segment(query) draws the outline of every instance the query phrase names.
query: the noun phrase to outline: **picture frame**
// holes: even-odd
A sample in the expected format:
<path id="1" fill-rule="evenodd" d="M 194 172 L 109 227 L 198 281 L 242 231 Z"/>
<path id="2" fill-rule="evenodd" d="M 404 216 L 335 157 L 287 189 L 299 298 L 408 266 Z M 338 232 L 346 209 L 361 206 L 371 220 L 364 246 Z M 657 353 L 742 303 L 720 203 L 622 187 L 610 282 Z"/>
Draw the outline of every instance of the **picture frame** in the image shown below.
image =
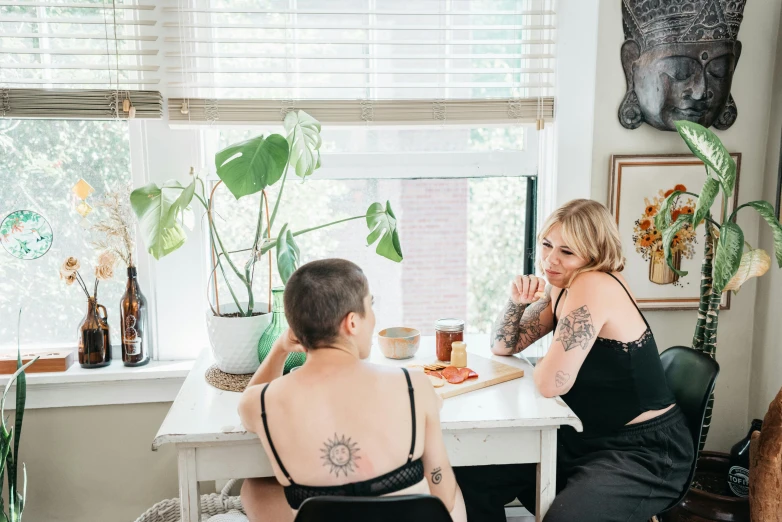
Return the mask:
<path id="1" fill-rule="evenodd" d="M 698 309 L 705 226 L 687 227 L 677 236 L 673 256 L 674 264 L 680 269 L 688 272 L 687 276 L 678 276 L 668 266 L 663 254 L 661 237 L 654 227 L 654 217 L 661 202 L 675 189 L 699 194 L 706 179 L 703 162 L 692 154 L 659 154 L 655 155 L 612 155 L 610 162 L 610 210 L 619 230 L 626 260 L 623 273 L 631 288 L 641 310 L 685 310 Z M 673 208 L 674 213 L 693 213 L 697 197 L 682 193 Z M 741 153 L 730 153 L 737 165 L 736 180 L 733 194 L 728 203 L 730 213 L 737 207 L 741 164 Z M 720 310 L 730 310 L 730 291 L 722 295 Z M 721 199 L 716 199 L 713 209 L 722 211 Z"/>
<path id="2" fill-rule="evenodd" d="M 776 195 L 776 215 L 778 220 L 782 221 L 782 134 L 781 132 L 780 145 L 780 158 L 778 166 L 778 179 Z"/>

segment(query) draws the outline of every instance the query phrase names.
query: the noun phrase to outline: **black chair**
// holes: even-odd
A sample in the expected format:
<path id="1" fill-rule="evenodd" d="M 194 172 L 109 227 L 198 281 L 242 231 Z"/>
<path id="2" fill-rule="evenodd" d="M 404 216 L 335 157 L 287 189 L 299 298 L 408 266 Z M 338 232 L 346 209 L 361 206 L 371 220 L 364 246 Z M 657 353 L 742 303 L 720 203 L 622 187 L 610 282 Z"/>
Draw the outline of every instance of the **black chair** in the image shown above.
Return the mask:
<path id="1" fill-rule="evenodd" d="M 294 522 L 397 522 L 401 521 L 442 522 L 451 522 L 450 514 L 440 499 L 430 495 L 403 495 L 399 496 L 371 497 L 317 497 L 304 500 Z"/>
<path id="2" fill-rule="evenodd" d="M 714 388 L 715 382 L 719 372 L 719 365 L 714 359 L 703 353 L 688 347 L 674 346 L 662 352 L 660 356 L 668 385 L 674 394 L 678 405 L 684 413 L 692 436 L 695 452 L 695 457 L 692 464 L 686 486 L 681 493 L 678 499 L 669 506 L 663 513 L 678 505 L 687 493 L 694 476 L 697 462 L 703 421 L 707 405 Z"/>

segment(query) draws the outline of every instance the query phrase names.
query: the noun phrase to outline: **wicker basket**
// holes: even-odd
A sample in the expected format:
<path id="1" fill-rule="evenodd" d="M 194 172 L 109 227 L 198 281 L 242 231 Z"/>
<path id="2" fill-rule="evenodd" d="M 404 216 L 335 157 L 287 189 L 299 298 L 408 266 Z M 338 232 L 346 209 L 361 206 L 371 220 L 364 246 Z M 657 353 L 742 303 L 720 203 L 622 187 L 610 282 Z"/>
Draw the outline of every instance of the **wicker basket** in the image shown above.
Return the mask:
<path id="1" fill-rule="evenodd" d="M 215 493 L 202 495 L 200 500 L 201 508 L 201 518 L 203 522 L 215 515 L 233 513 L 237 513 L 245 514 L 239 496 L 229 496 L 229 491 L 236 481 L 231 479 L 226 485 L 219 494 Z M 161 501 L 150 508 L 134 522 L 181 522 L 180 511 L 180 498 L 174 498 Z"/>

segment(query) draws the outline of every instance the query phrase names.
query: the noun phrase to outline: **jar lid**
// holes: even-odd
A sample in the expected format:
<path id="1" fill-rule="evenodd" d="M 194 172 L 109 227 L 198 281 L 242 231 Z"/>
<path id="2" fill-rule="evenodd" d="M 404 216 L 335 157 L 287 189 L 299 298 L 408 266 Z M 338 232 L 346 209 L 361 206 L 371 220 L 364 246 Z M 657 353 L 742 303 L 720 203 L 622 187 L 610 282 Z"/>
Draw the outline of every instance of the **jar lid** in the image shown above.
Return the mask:
<path id="1" fill-rule="evenodd" d="M 460 332 L 464 330 L 464 321 L 459 319 L 451 318 L 438 319 L 435 324 L 435 328 L 437 331 L 448 332 Z"/>

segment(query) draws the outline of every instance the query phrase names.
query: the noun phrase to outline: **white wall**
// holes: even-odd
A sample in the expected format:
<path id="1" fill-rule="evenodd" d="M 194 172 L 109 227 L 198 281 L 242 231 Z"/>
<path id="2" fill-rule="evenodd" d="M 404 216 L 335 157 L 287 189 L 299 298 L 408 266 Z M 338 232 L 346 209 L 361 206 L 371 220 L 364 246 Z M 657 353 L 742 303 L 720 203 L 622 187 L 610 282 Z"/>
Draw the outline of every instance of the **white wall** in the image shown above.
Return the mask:
<path id="1" fill-rule="evenodd" d="M 739 194 L 740 203 L 761 198 L 763 187 L 768 123 L 781 0 L 764 0 L 747 3 L 739 35 L 743 48 L 734 78 L 732 92 L 738 108 L 738 120 L 729 130 L 717 133 L 730 150 L 742 153 Z M 592 157 L 591 198 L 607 203 L 610 179 L 609 160 L 611 154 L 632 154 L 687 153 L 687 149 L 676 132 L 661 132 L 645 124 L 635 130 L 626 130 L 618 122 L 617 111 L 626 89 L 620 58 L 620 48 L 623 42 L 620 0 L 601 0 L 599 15 Z M 748 410 L 750 387 L 750 365 L 754 332 L 752 326 L 755 313 L 756 282 L 752 281 L 732 298 L 731 310 L 720 313 L 717 359 L 721 366 L 721 373 L 717 383 L 714 415 L 707 448 L 725 451 L 745 434 L 748 427 Z M 696 312 L 648 312 L 647 316 L 661 350 L 673 345 L 690 345 L 696 318 Z M 758 244 L 758 221 L 748 212 L 738 220 L 752 246 Z M 773 142 L 779 142 L 779 134 L 772 135 Z"/>
<path id="2" fill-rule="evenodd" d="M 749 413 L 751 418 L 762 418 L 766 413 L 769 403 L 776 395 L 782 385 L 782 324 L 780 317 L 782 313 L 782 271 L 772 262 L 772 267 L 762 280 L 758 287 L 755 305 L 754 338 L 752 360 Z M 775 204 L 780 158 L 780 141 L 782 133 L 782 34 L 779 34 L 776 46 L 777 54 L 773 87 L 773 101 L 770 105 L 770 120 L 767 135 L 767 152 L 765 166 L 765 176 L 762 194 L 763 199 Z M 769 228 L 761 225 L 759 246 L 769 252 L 773 260 L 773 238 Z"/>
<path id="3" fill-rule="evenodd" d="M 555 207 L 572 199 L 589 196 L 590 188 L 589 168 L 592 156 L 593 126 L 596 90 L 596 68 L 598 33 L 599 0 L 565 0 L 559 4 L 557 14 L 557 55 L 556 102 L 556 150 L 554 154 L 556 178 L 553 184 Z M 543 180 L 545 186 L 549 180 Z"/>
<path id="4" fill-rule="evenodd" d="M 171 404 L 149 404 L 29 410 L 25 413 L 20 449 L 22 461 L 26 464 L 28 476 L 28 492 L 24 520 L 34 522 L 132 522 L 157 501 L 178 496 L 176 455 L 173 447 L 166 446 L 156 452 L 151 452 L 151 443 Z"/>

